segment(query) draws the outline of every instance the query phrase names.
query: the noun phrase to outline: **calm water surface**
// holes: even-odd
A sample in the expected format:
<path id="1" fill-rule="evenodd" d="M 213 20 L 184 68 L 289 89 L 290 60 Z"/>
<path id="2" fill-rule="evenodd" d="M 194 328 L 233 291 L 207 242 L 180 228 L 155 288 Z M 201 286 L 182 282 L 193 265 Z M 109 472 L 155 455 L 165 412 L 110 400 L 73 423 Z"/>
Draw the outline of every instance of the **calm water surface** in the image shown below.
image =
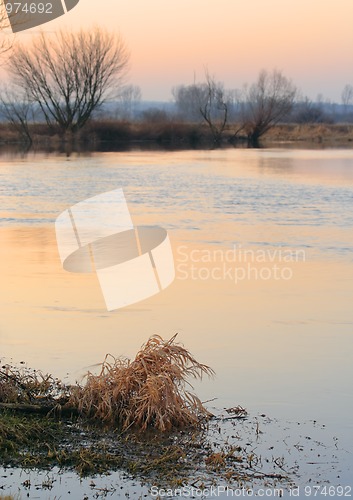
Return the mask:
<path id="1" fill-rule="evenodd" d="M 225 150 L 186 152 L 132 152 L 70 156 L 32 155 L 0 158 L 0 337 L 2 358 L 12 359 L 72 380 L 79 378 L 90 366 L 102 361 L 106 353 L 132 357 L 149 336 L 156 333 L 168 338 L 178 331 L 180 340 L 201 360 L 216 369 L 216 380 L 197 383 L 197 393 L 205 400 L 217 397 L 216 405 L 223 407 L 241 404 L 251 411 L 268 413 L 276 417 L 317 420 L 327 425 L 348 449 L 353 450 L 353 362 L 353 150 L 311 150 Z M 173 284 L 160 294 L 130 307 L 109 313 L 105 309 L 103 299 L 95 275 L 70 274 L 62 270 L 56 247 L 54 221 L 61 211 L 88 197 L 118 187 L 123 188 L 135 224 L 160 225 L 168 230 L 175 258 L 177 277 Z"/>

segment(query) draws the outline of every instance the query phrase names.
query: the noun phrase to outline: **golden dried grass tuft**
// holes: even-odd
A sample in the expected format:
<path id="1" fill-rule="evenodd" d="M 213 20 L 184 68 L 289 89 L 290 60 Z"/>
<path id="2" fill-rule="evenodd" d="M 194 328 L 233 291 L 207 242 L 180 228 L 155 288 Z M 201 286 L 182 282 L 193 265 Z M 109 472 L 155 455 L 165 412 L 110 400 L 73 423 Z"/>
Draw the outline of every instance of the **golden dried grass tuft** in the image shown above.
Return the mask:
<path id="1" fill-rule="evenodd" d="M 186 389 L 187 385 L 193 388 L 186 378 L 192 377 L 201 379 L 204 375 L 212 376 L 214 372 L 209 366 L 200 363 L 181 345 L 175 342 L 176 335 L 167 341 L 155 334 L 142 347 L 133 361 L 108 355 L 102 364 L 100 373 L 96 375 L 90 372 L 86 376 L 86 382 L 84 386 L 74 386 L 72 390 L 69 405 L 77 408 L 81 414 L 110 424 L 118 424 L 124 431 L 131 427 L 144 430 L 152 428 L 162 431 L 191 426 L 198 426 L 203 419 L 211 416 L 198 397 Z"/>
<path id="2" fill-rule="evenodd" d="M 0 403 L 11 403 L 16 404 L 46 402 L 44 403 L 56 402 L 60 402 L 61 399 L 66 400 L 70 389 L 67 387 L 58 379 L 49 374 L 46 374 L 38 370 L 31 369 L 25 366 L 18 368 L 7 364 L 0 367 Z"/>

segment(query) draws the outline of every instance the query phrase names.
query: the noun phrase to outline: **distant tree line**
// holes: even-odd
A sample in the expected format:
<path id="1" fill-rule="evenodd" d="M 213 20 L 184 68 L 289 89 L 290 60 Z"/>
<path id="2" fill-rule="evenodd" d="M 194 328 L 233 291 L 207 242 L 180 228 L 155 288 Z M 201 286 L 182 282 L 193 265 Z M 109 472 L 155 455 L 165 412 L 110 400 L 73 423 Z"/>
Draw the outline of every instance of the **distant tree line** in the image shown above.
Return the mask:
<path id="1" fill-rule="evenodd" d="M 215 143 L 220 143 L 226 130 L 234 140 L 238 137 L 245 137 L 251 145 L 256 145 L 262 136 L 275 125 L 279 123 L 293 123 L 304 124 L 333 123 L 337 121 L 353 122 L 353 86 L 348 84 L 344 88 L 342 94 L 342 107 L 329 101 L 325 102 L 320 94 L 315 103 L 307 97 L 301 96 L 299 89 L 279 70 L 268 71 L 262 70 L 253 84 L 244 86 L 241 90 L 225 90 L 223 83 L 216 81 L 206 70 L 204 82 L 178 86 L 173 88 L 172 92 L 179 117 L 188 121 L 202 121 L 209 126 Z"/>
<path id="2" fill-rule="evenodd" d="M 278 123 L 331 123 L 335 121 L 353 121 L 353 85 L 347 84 L 341 94 L 342 105 L 325 102 L 320 94 L 315 102 L 301 95 L 294 83 L 279 70 L 261 70 L 255 82 L 240 89 L 228 89 L 206 70 L 203 81 L 174 87 L 172 91 L 173 102 L 168 109 L 155 106 L 143 109 L 141 91 L 138 86 L 126 83 L 125 78 L 129 60 L 129 53 L 121 37 L 100 28 L 75 32 L 60 31 L 55 35 L 40 33 L 29 45 L 0 43 L 0 53 L 12 50 L 7 65 L 11 78 L 10 85 L 0 88 L 0 111 L 2 119 L 6 121 L 28 142 L 32 142 L 32 123 L 45 122 L 48 128 L 55 131 L 63 137 L 73 137 L 93 119 L 106 119 L 128 122 L 139 120 L 147 124 L 179 122 L 204 125 L 208 130 L 214 144 L 219 145 L 226 135 L 228 141 L 247 140 L 250 145 L 256 145 L 264 134 Z M 7 21 L 4 17 L 0 22 L 0 29 Z"/>

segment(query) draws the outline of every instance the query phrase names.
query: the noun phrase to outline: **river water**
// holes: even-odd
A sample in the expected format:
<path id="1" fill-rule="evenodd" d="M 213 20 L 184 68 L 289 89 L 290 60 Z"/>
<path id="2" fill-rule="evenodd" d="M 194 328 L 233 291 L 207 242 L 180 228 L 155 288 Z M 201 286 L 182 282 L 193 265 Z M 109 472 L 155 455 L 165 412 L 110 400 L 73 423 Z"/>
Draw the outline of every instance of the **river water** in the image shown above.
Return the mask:
<path id="1" fill-rule="evenodd" d="M 70 381 L 79 378 L 108 353 L 132 357 L 151 334 L 159 334 L 167 339 L 178 332 L 178 339 L 201 361 L 211 366 L 216 372 L 215 379 L 195 383 L 195 390 L 203 400 L 218 399 L 211 403 L 221 408 L 240 404 L 252 412 L 266 412 L 277 418 L 316 420 L 326 425 L 349 449 L 353 449 L 353 397 L 353 150 L 245 149 L 223 149 L 210 151 L 147 152 L 141 151 L 63 155 L 39 154 L 0 157 L 0 337 L 2 361 L 22 362 Z M 119 310 L 108 312 L 95 274 L 70 273 L 62 269 L 55 237 L 55 219 L 62 211 L 87 198 L 116 188 L 123 188 L 134 224 L 163 226 L 168 232 L 174 255 L 176 278 L 170 286 L 157 295 Z"/>

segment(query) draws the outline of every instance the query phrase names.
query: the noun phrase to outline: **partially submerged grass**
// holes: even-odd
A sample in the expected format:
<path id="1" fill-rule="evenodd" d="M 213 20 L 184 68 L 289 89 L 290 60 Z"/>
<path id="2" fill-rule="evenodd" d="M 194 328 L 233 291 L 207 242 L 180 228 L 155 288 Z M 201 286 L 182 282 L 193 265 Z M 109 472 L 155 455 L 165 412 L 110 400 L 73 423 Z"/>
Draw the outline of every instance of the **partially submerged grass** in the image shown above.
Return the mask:
<path id="1" fill-rule="evenodd" d="M 46 456 L 51 445 L 49 443 L 58 443 L 62 440 L 63 434 L 63 429 L 61 423 L 54 419 L 44 417 L 40 418 L 30 415 L 20 415 L 6 411 L 0 413 L 0 456 L 3 465 L 8 465 L 35 466 L 39 456 Z"/>
<path id="2" fill-rule="evenodd" d="M 133 361 L 125 358 L 116 358 L 108 354 L 103 362 L 99 374 L 88 373 L 85 378 L 85 385 L 65 386 L 61 381 L 43 373 L 23 367 L 18 369 L 5 364 L 0 371 L 0 406 L 8 408 L 12 404 L 19 410 L 30 411 L 51 410 L 77 413 L 83 417 L 119 427 L 125 431 L 131 427 L 145 431 L 152 428 L 159 431 L 169 431 L 173 429 L 200 426 L 203 420 L 210 415 L 197 396 L 187 389 L 187 385 L 192 388 L 188 378 L 201 378 L 206 374 L 211 376 L 214 372 L 209 366 L 200 363 L 181 345 L 175 342 L 175 336 L 167 341 L 156 335 L 151 337 L 138 353 Z"/>
<path id="3" fill-rule="evenodd" d="M 164 340 L 159 336 L 155 335 L 144 345 L 133 360 L 118 358 L 107 356 L 98 375 L 87 373 L 85 385 L 73 387 L 68 405 L 78 409 L 80 414 L 104 422 L 117 424 L 124 430 L 134 427 L 144 431 L 149 428 L 153 428 L 159 431 L 169 431 L 174 428 L 180 428 L 199 425 L 201 419 L 210 415 L 197 396 L 186 389 L 189 377 L 200 378 L 205 374 L 212 375 L 214 371 L 209 367 L 200 363 L 182 346 L 175 342 L 175 336 L 169 340 Z"/>
<path id="4" fill-rule="evenodd" d="M 20 467 L 24 469 L 42 469 L 47 470 L 57 466 L 61 471 L 74 470 L 82 477 L 92 476 L 118 470 L 126 472 L 130 478 L 136 478 L 146 484 L 173 487 L 189 484 L 213 484 L 215 479 L 237 484 L 241 484 L 259 477 L 259 468 L 254 468 L 255 456 L 253 451 L 256 434 L 252 428 L 252 436 L 248 435 L 244 444 L 230 443 L 232 428 L 224 432 L 230 424 L 227 416 L 225 420 L 218 418 L 211 419 L 202 429 L 187 429 L 166 433 L 150 432 L 146 433 L 134 432 L 125 433 L 109 428 L 86 423 L 75 417 L 68 420 L 60 420 L 55 417 L 21 416 L 7 412 L 0 412 L 0 462 L 3 467 Z M 272 469 L 266 466 L 261 477 L 286 483 L 288 478 L 274 463 Z"/>
<path id="5" fill-rule="evenodd" d="M 64 402 L 68 397 L 70 388 L 66 386 L 58 379 L 49 374 L 45 374 L 38 370 L 30 369 L 24 366 L 18 368 L 5 364 L 0 369 L 0 403 L 13 403 L 26 404 L 45 402 L 46 404 Z"/>

